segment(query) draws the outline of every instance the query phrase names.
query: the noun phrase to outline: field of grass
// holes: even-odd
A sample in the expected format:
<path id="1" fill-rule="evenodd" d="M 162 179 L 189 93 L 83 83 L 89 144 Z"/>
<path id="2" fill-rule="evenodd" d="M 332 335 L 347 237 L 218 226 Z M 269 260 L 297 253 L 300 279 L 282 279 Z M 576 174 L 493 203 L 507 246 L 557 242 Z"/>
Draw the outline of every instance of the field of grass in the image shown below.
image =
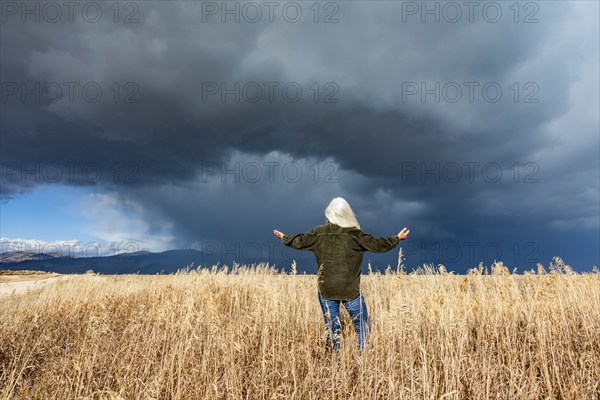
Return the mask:
<path id="1" fill-rule="evenodd" d="M 341 307 L 342 359 L 338 369 L 334 357 L 326 352 L 324 323 L 316 292 L 317 278 L 313 275 L 284 274 L 266 265 L 188 271 L 172 275 L 130 275 L 122 276 L 82 275 L 43 287 L 24 295 L 10 295 L 0 300 L 0 397 L 10 399 L 408 399 L 600 399 L 600 273 L 576 274 L 562 264 L 552 265 L 546 272 L 540 264 L 536 273 L 512 274 L 500 263 L 490 270 L 472 269 L 467 275 L 455 275 L 440 268 L 426 268 L 410 274 L 387 272 L 362 275 L 362 291 L 367 303 L 372 330 L 363 359 L 358 356 L 356 335 L 346 310 Z"/>
<path id="2" fill-rule="evenodd" d="M 30 281 L 50 278 L 52 277 L 61 276 L 58 274 L 40 271 L 16 271 L 0 270 L 0 283 L 4 283 L 26 281 Z"/>

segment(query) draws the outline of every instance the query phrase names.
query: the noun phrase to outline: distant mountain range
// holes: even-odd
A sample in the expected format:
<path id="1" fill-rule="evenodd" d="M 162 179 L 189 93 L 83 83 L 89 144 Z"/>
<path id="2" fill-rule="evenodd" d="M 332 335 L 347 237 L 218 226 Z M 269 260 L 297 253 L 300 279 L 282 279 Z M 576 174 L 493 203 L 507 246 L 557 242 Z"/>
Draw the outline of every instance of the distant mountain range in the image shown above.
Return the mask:
<path id="1" fill-rule="evenodd" d="M 32 252 L 22 251 L 12 251 L 10 252 L 6 252 L 0 253 L 0 262 L 18 262 L 30 260 L 42 260 L 51 259 L 60 256 L 59 254 L 36 253 Z"/>
<path id="2" fill-rule="evenodd" d="M 60 254 L 37 253 L 22 251 L 16 251 L 0 253 L 0 270 L 32 270 L 54 272 L 65 274 L 72 273 L 84 273 L 89 270 L 103 274 L 125 274 L 138 273 L 143 274 L 172 273 L 188 266 L 195 268 L 200 266 L 209 268 L 218 263 L 216 256 L 208 256 L 203 252 L 191 249 L 173 250 L 157 253 L 143 251 L 98 257 L 87 257 L 67 256 Z"/>

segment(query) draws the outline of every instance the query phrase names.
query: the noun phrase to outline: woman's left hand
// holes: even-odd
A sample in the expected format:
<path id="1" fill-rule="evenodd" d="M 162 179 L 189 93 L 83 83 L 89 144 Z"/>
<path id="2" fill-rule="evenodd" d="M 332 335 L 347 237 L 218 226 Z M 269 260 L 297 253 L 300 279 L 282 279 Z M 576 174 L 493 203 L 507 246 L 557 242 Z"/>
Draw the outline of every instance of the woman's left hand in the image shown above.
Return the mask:
<path id="1" fill-rule="evenodd" d="M 275 236 L 276 236 L 280 239 L 285 235 L 281 232 L 277 230 L 272 231 L 274 232 Z"/>

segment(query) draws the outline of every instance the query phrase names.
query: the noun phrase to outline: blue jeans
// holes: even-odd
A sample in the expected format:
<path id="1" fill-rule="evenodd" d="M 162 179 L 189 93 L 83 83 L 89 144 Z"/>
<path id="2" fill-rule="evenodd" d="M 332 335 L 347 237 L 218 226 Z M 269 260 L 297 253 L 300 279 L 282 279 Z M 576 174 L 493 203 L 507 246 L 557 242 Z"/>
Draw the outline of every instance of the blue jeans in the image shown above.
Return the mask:
<path id="1" fill-rule="evenodd" d="M 318 293 L 319 300 L 323 314 L 325 323 L 327 338 L 327 350 L 332 351 L 332 337 L 333 339 L 333 346 L 339 361 L 340 337 L 340 331 L 339 308 L 341 302 L 344 305 L 353 321 L 354 326 L 358 337 L 358 348 L 361 355 L 367 342 L 367 338 L 370 327 L 366 304 L 362 295 L 360 294 L 355 299 L 347 301 L 334 300 L 326 299 Z"/>

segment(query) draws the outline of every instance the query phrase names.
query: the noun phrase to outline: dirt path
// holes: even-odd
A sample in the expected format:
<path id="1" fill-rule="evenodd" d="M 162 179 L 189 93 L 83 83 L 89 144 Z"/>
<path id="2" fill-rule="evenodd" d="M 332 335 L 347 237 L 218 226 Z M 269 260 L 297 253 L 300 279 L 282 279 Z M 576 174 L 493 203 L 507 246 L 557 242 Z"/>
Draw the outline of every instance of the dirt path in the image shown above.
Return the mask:
<path id="1" fill-rule="evenodd" d="M 14 282 L 0 283 L 0 297 L 11 294 L 22 294 L 32 289 L 37 288 L 50 283 L 59 281 L 71 278 L 71 276 L 62 276 L 43 279 L 23 281 Z"/>

